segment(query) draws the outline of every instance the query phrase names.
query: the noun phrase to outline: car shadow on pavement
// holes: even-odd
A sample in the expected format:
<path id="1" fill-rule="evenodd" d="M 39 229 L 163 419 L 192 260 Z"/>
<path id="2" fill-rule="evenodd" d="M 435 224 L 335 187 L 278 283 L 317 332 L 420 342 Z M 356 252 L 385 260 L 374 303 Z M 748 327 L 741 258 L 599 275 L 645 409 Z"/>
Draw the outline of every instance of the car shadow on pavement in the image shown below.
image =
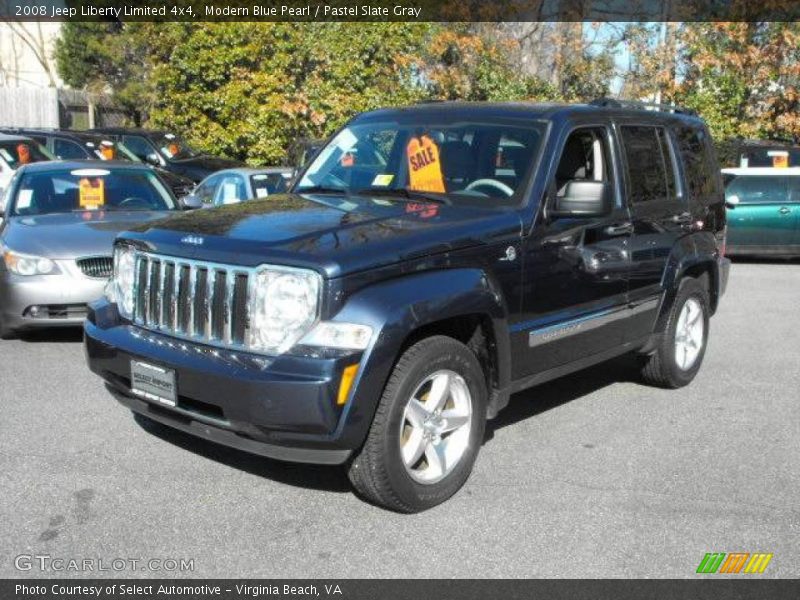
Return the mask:
<path id="1" fill-rule="evenodd" d="M 252 454 L 201 439 L 134 413 L 134 419 L 145 431 L 169 443 L 216 462 L 251 474 L 285 484 L 308 489 L 343 493 L 352 491 L 343 467 L 283 462 Z"/>
<path id="2" fill-rule="evenodd" d="M 26 331 L 18 332 L 17 339 L 24 343 L 79 343 L 83 341 L 83 329 L 80 327 L 57 328 Z"/>
<path id="3" fill-rule="evenodd" d="M 487 422 L 486 433 L 484 443 L 492 439 L 494 433 L 498 430 L 535 416 L 592 393 L 612 384 L 622 382 L 639 382 L 637 357 L 629 354 L 572 374 L 533 387 L 512 395 L 508 406 L 500 412 L 496 418 Z"/>

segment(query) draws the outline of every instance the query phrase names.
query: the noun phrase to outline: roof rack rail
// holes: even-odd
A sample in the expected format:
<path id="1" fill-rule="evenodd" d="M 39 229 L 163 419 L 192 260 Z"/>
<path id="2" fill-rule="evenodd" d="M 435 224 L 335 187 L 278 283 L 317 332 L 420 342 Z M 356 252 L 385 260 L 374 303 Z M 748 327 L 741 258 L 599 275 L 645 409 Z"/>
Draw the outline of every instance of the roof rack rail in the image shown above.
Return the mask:
<path id="1" fill-rule="evenodd" d="M 612 108 L 645 110 L 652 110 L 697 116 L 696 110 L 669 104 L 649 103 L 645 102 L 626 100 L 621 100 L 610 98 L 600 98 L 592 101 L 588 104 L 594 106 Z"/>

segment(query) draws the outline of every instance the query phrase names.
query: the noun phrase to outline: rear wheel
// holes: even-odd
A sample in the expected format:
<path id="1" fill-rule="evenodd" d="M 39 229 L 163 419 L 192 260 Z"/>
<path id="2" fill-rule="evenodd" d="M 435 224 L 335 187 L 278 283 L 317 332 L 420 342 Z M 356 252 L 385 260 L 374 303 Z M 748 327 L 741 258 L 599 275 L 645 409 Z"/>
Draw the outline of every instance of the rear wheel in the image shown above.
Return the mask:
<path id="1" fill-rule="evenodd" d="M 686 385 L 692 381 L 701 367 L 706 348 L 709 330 L 709 302 L 707 288 L 695 278 L 686 278 L 682 283 L 671 308 L 665 330 L 655 352 L 647 357 L 642 370 L 643 379 L 650 384 L 667 388 L 678 388 Z"/>
<path id="2" fill-rule="evenodd" d="M 1 316 L 0 319 L 0 339 L 7 340 L 12 339 L 16 336 L 15 332 L 7 327 L 4 323 Z"/>
<path id="3" fill-rule="evenodd" d="M 349 477 L 357 491 L 373 502 L 399 512 L 417 512 L 435 506 L 453 495 L 466 481 L 472 469 L 484 434 L 487 398 L 484 375 L 475 354 L 457 340 L 443 336 L 433 336 L 411 346 L 399 359 L 384 390 L 365 444 L 350 465 Z"/>

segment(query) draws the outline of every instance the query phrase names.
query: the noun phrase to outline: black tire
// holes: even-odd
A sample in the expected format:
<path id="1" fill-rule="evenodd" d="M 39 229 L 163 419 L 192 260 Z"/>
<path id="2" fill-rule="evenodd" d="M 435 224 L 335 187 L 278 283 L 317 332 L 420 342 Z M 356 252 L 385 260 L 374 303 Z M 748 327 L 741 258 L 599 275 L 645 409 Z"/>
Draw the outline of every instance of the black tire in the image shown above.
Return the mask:
<path id="1" fill-rule="evenodd" d="M 366 441 L 349 466 L 348 475 L 355 489 L 369 501 L 397 512 L 410 513 L 418 512 L 442 503 L 458 491 L 467 480 L 471 472 L 484 436 L 487 404 L 487 390 L 483 372 L 476 355 L 463 344 L 447 336 L 433 336 L 416 343 L 405 351 L 396 364 L 385 387 Z M 412 478 L 402 460 L 400 445 L 400 432 L 406 405 L 418 387 L 427 377 L 442 369 L 452 370 L 464 379 L 472 398 L 472 415 L 467 448 L 451 472 L 435 483 L 419 483 Z"/>
<path id="2" fill-rule="evenodd" d="M 0 316 L 0 339 L 4 340 L 8 340 L 16 338 L 16 332 L 6 327 L 3 322 Z"/>
<path id="3" fill-rule="evenodd" d="M 681 284 L 669 312 L 664 332 L 654 352 L 645 358 L 645 362 L 641 370 L 642 379 L 647 383 L 654 386 L 671 389 L 676 389 L 687 385 L 694 379 L 702 364 L 708 341 L 710 307 L 708 290 L 705 284 L 705 279 L 685 278 Z M 684 306 L 691 299 L 695 299 L 699 304 L 702 310 L 703 327 L 702 346 L 698 355 L 691 367 L 687 369 L 680 368 L 676 359 L 676 335 L 678 319 Z"/>

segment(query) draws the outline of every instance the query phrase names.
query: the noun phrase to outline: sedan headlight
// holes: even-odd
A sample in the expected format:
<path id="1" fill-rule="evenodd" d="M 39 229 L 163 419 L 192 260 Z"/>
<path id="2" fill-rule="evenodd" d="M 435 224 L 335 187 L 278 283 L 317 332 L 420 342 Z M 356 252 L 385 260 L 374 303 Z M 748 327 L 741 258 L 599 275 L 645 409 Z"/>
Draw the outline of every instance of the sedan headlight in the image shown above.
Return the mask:
<path id="1" fill-rule="evenodd" d="M 286 351 L 305 335 L 318 319 L 321 276 L 314 271 L 284 267 L 264 266 L 256 272 L 250 308 L 250 325 L 248 345 L 254 350 L 277 354 Z"/>
<path id="2" fill-rule="evenodd" d="M 21 254 L 4 248 L 2 253 L 4 262 L 6 267 L 9 271 L 18 275 L 26 276 L 55 274 L 59 272 L 58 268 L 54 262 L 47 258 Z"/>
<path id="3" fill-rule="evenodd" d="M 134 247 L 120 244 L 115 247 L 114 254 L 113 275 L 106 287 L 106 296 L 108 300 L 117 304 L 120 315 L 126 318 L 131 318 L 133 314 L 134 304 L 135 255 Z"/>

